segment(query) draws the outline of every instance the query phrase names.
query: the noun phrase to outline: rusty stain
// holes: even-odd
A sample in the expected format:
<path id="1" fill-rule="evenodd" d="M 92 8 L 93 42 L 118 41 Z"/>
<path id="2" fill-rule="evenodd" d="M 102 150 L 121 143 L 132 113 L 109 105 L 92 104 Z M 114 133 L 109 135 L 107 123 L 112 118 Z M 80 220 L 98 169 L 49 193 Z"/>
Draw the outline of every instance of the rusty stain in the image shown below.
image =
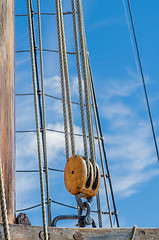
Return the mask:
<path id="1" fill-rule="evenodd" d="M 15 172 L 14 161 L 14 147 L 15 143 L 14 138 L 14 120 L 15 116 L 14 112 L 14 0 L 1 0 L 0 3 L 0 64 L 0 156 L 2 160 L 4 181 L 5 187 L 6 201 L 7 205 L 8 219 L 9 223 L 15 223 L 15 203 L 14 182 L 14 176 Z"/>
<path id="2" fill-rule="evenodd" d="M 82 240 L 83 238 L 82 234 L 78 232 L 73 235 L 73 239 L 78 240 Z"/>

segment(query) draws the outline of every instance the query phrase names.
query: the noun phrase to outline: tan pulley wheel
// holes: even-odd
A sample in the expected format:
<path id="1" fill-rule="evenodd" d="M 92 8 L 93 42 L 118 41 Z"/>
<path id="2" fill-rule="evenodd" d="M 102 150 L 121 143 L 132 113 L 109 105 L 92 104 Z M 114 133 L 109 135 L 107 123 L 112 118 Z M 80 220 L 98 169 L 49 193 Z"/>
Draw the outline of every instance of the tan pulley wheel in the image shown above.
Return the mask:
<path id="1" fill-rule="evenodd" d="M 84 158 L 78 155 L 73 155 L 75 156 L 70 157 L 66 164 L 64 174 L 64 178 L 65 184 L 67 191 L 73 195 L 75 195 L 81 193 L 81 197 L 87 199 L 87 198 L 96 196 L 97 193 L 99 189 L 100 183 L 100 179 L 101 177 L 99 168 L 97 164 L 96 163 L 97 174 L 96 179 L 93 179 L 93 167 L 91 161 L 90 164 L 90 175 L 87 181 L 87 167 Z"/>

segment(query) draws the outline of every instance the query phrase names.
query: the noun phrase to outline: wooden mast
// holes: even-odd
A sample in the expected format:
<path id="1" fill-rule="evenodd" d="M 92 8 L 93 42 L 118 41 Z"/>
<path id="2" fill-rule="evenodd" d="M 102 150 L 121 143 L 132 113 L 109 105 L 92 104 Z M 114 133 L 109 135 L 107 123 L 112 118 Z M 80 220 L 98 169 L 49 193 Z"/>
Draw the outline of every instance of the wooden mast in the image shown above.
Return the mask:
<path id="1" fill-rule="evenodd" d="M 7 205 L 8 219 L 9 223 L 15 223 L 15 186 L 14 188 L 15 183 L 14 178 L 15 180 L 14 153 L 15 149 L 14 148 L 15 143 L 14 139 L 15 137 L 14 133 L 15 129 L 15 123 L 14 119 L 15 117 L 14 94 L 14 0 L 0 0 L 0 157 L 2 161 L 3 169 L 3 173 L 5 188 L 6 201 Z"/>

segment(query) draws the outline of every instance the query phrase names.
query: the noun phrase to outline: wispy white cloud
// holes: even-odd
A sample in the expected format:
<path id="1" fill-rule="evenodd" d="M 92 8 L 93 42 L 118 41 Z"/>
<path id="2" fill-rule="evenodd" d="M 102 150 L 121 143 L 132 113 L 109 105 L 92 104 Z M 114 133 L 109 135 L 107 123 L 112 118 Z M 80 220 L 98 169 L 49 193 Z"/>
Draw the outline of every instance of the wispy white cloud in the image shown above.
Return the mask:
<path id="1" fill-rule="evenodd" d="M 114 189 L 116 193 L 123 197 L 127 197 L 137 192 L 139 188 L 144 182 L 148 181 L 154 177 L 159 174 L 159 170 L 155 168 L 156 157 L 154 145 L 150 125 L 146 115 L 144 119 L 141 113 L 145 107 L 144 102 L 141 104 L 131 105 L 131 101 L 127 101 L 128 97 L 136 97 L 136 92 L 140 89 L 140 84 L 136 81 L 132 81 L 136 75 L 129 71 L 128 74 L 128 79 L 122 80 L 122 84 L 117 80 L 112 80 L 108 83 L 108 87 L 105 91 L 105 96 L 102 106 L 102 116 L 106 119 L 109 126 L 108 133 L 104 135 L 107 143 L 107 152 L 108 158 L 111 163 L 111 171 Z"/>
<path id="2" fill-rule="evenodd" d="M 125 25 L 125 23 L 121 17 L 119 16 L 113 16 L 115 17 L 111 17 L 103 19 L 95 23 L 92 28 L 95 29 L 102 28 L 107 26 L 120 25 Z"/>
<path id="3" fill-rule="evenodd" d="M 59 76 L 57 75 L 49 78 L 47 78 L 45 80 L 45 89 L 47 93 L 50 92 L 53 94 L 60 95 L 61 95 L 61 80 Z"/>
<path id="4" fill-rule="evenodd" d="M 105 107 L 103 102 L 103 106 L 102 108 L 103 112 L 103 116 L 108 119 L 112 119 L 116 116 L 128 116 L 132 115 L 132 112 L 130 108 L 125 104 L 121 102 L 116 102 L 118 103 L 113 103 L 107 104 Z"/>

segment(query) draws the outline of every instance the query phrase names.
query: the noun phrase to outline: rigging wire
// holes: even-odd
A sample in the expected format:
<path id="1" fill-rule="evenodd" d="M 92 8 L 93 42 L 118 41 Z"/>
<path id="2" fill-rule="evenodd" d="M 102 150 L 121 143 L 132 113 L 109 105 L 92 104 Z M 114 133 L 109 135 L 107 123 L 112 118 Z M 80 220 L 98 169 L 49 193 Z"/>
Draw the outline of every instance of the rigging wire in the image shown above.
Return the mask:
<path id="1" fill-rule="evenodd" d="M 40 15 L 52 16 L 56 16 L 56 13 L 40 13 Z M 28 16 L 28 14 L 15 14 L 15 17 L 19 17 Z M 70 11 L 66 12 L 63 12 L 63 15 L 69 15 L 73 13 Z M 38 12 L 34 12 L 35 15 L 38 15 Z"/>
<path id="2" fill-rule="evenodd" d="M 137 40 L 135 28 L 133 19 L 131 7 L 130 2 L 131 1 L 127 0 L 128 7 L 130 18 L 132 28 L 135 44 L 136 50 L 138 61 L 140 72 L 142 80 L 143 87 L 146 101 L 146 103 L 148 111 L 149 118 L 152 132 L 154 143 L 156 151 L 156 153 L 158 161 L 159 163 L 159 153 L 157 141 L 154 127 L 152 116 L 151 110 L 148 97 L 146 85 L 143 71 L 143 67 L 142 66 L 140 54 Z M 125 4 L 124 0 L 123 0 L 124 6 Z M 125 9 L 126 11 L 126 8 Z"/>
<path id="3" fill-rule="evenodd" d="M 16 170 L 17 173 L 35 173 L 39 172 L 39 170 Z M 61 172 L 64 173 L 64 170 L 56 169 L 52 168 L 48 168 L 49 171 Z M 43 172 L 45 172 L 45 168 L 44 167 Z"/>
<path id="4" fill-rule="evenodd" d="M 59 0 L 58 3 L 59 10 L 58 15 L 59 13 L 59 19 L 61 31 L 61 36 L 60 36 L 62 43 L 62 48 L 63 62 L 63 66 L 65 78 L 65 86 L 66 90 L 67 102 L 68 115 L 69 123 L 70 133 L 71 149 L 72 155 L 75 155 L 76 151 L 75 146 L 74 129 L 73 118 L 72 109 L 71 100 L 70 85 L 69 80 L 68 65 L 67 61 L 66 46 L 65 36 L 64 27 L 64 23 L 62 11 L 62 4 L 61 0 Z"/>
<path id="5" fill-rule="evenodd" d="M 88 77 L 88 72 L 86 60 L 86 55 L 85 40 L 85 36 L 83 19 L 82 8 L 82 4 L 80 0 L 77 0 L 76 3 L 77 7 L 78 23 L 78 27 L 80 40 L 81 54 L 82 63 L 83 75 L 84 84 L 85 96 L 86 109 L 87 121 L 88 130 L 89 140 L 90 151 L 92 166 L 93 164 L 94 180 L 96 177 L 96 158 L 95 153 L 94 138 L 92 118 L 91 106 L 90 95 Z"/>
<path id="6" fill-rule="evenodd" d="M 90 147 L 91 157 L 91 161 L 94 168 L 95 171 L 96 169 L 96 159 L 95 150 L 94 139 L 92 114 L 90 106 L 91 106 L 90 91 L 90 82 L 89 84 L 90 74 L 88 64 L 88 52 L 87 48 L 85 31 L 84 24 L 84 20 L 83 13 L 82 4 L 81 0 L 77 0 L 77 8 L 79 27 L 80 42 L 81 48 L 81 54 L 83 70 L 83 73 L 85 77 L 84 79 L 85 97 L 86 104 L 87 121 L 89 137 Z M 102 221 L 101 210 L 100 197 L 99 190 L 96 196 L 96 198 L 98 214 L 99 227 L 102 228 Z M 96 172 L 94 172 L 94 177 L 96 176 Z"/>
<path id="7" fill-rule="evenodd" d="M 79 43 L 78 38 L 78 31 L 77 26 L 76 11 L 75 0 L 71 0 L 72 12 L 73 23 L 74 35 L 75 46 L 76 54 L 76 58 L 77 70 L 78 78 L 79 94 L 80 106 L 81 118 L 82 128 L 83 138 L 84 154 L 87 167 L 87 179 L 89 178 L 90 174 L 89 154 L 88 150 L 87 135 L 86 127 L 85 116 L 84 106 L 83 95 L 82 78 L 81 68 L 80 57 Z"/>
<path id="8" fill-rule="evenodd" d="M 67 116 L 66 99 L 65 86 L 65 82 L 63 66 L 63 57 L 62 50 L 61 33 L 60 15 L 59 12 L 59 2 L 56 0 L 55 0 L 56 8 L 56 14 L 57 30 L 58 38 L 59 56 L 60 70 L 61 82 L 62 100 L 63 113 L 64 123 L 64 128 L 65 140 L 65 144 L 66 158 L 68 161 L 70 154 L 69 144 L 68 129 L 68 121 Z"/>
<path id="9" fill-rule="evenodd" d="M 115 215 L 117 226 L 118 228 L 119 226 L 119 222 L 117 210 L 115 200 L 112 184 L 110 174 L 108 163 L 106 152 L 104 140 L 102 130 L 101 123 L 99 115 L 98 107 L 96 98 L 95 91 L 94 87 L 92 74 L 91 71 L 89 58 L 88 57 L 88 61 L 89 65 L 88 63 L 90 69 L 91 79 L 90 77 L 92 88 L 94 101 L 96 112 L 96 113 L 98 124 L 100 136 L 104 157 L 107 173 L 110 189 L 111 194 L 112 198 L 113 205 L 114 209 Z"/>
<path id="10" fill-rule="evenodd" d="M 30 43 L 31 57 L 32 75 L 33 82 L 34 100 L 35 113 L 36 127 L 37 143 L 38 149 L 38 153 L 39 171 L 40 182 L 41 196 L 42 208 L 43 226 L 44 236 L 45 240 L 48 240 L 48 234 L 46 220 L 45 198 L 44 185 L 43 173 L 42 164 L 41 148 L 40 137 L 40 133 L 38 113 L 39 113 L 38 108 L 37 89 L 36 82 L 36 78 L 35 59 L 34 45 L 33 28 L 32 22 L 31 5 L 31 1 L 29 0 L 27 0 L 28 19 L 29 31 Z"/>
<path id="11" fill-rule="evenodd" d="M 49 184 L 48 167 L 47 153 L 46 136 L 46 127 L 45 110 L 45 103 L 44 94 L 45 96 L 44 89 L 44 78 L 43 61 L 42 44 L 42 37 L 41 24 L 40 7 L 40 0 L 37 0 L 38 19 L 38 24 L 39 42 L 40 60 L 40 65 L 41 83 L 41 93 L 42 99 L 41 97 L 42 105 L 42 114 L 43 112 L 42 121 L 43 119 L 41 129 L 42 134 L 43 150 L 44 159 L 45 173 L 46 189 L 47 199 L 48 221 L 48 225 L 51 226 L 51 210 L 50 201 L 49 188 Z"/>
<path id="12" fill-rule="evenodd" d="M 58 97 L 48 94 L 45 93 L 44 95 L 49 98 L 55 99 L 61 101 L 62 101 L 62 98 Z M 18 93 L 16 94 L 14 95 L 16 96 L 33 96 L 33 93 Z M 80 105 L 80 103 L 78 102 L 71 101 L 71 103 L 76 105 Z M 86 106 L 85 103 L 84 106 Z"/>
<path id="13" fill-rule="evenodd" d="M 62 203 L 58 201 L 53 201 L 55 200 L 50 199 L 50 202 L 61 206 L 77 210 L 77 207 L 70 205 Z M 21 209 L 17 209 L 16 212 L 19 212 L 28 211 L 39 207 L 43 204 L 36 204 L 38 205 L 34 205 L 30 207 Z M 106 215 L 110 213 L 103 211 L 101 211 L 102 216 L 103 215 Z M 93 213 L 99 213 L 97 211 L 93 210 L 90 211 Z M 116 214 L 112 212 L 111 214 L 113 215 Z M 47 202 L 44 203 L 47 204 Z"/>
<path id="14" fill-rule="evenodd" d="M 59 51 L 58 50 L 46 49 L 42 49 L 42 51 L 46 52 L 59 53 Z M 16 50 L 15 53 L 25 53 L 30 52 L 30 50 L 26 50 L 28 49 L 24 50 Z M 66 53 L 71 55 L 75 55 L 76 53 L 75 52 L 67 51 Z M 40 49 L 36 47 L 37 52 L 38 50 Z"/>
<path id="15" fill-rule="evenodd" d="M 63 24 L 62 14 L 64 15 L 62 12 L 61 0 L 57 0 L 59 5 L 58 6 L 59 10 L 61 7 L 60 17 L 59 15 L 60 19 L 59 20 L 61 21 L 60 24 L 61 29 L 60 30 L 63 35 L 63 47 L 66 48 L 65 44 L 65 40 Z M 103 146 L 103 138 L 102 133 L 100 137 L 97 133 L 97 137 L 94 137 L 94 133 L 93 136 L 93 141 L 94 143 L 94 139 L 101 140 L 102 140 L 102 148 Z M 110 211 L 108 212 L 102 212 L 99 207 L 97 205 L 98 211 L 91 211 L 98 213 L 98 218 L 99 216 L 99 211 L 100 209 L 100 214 L 108 214 L 110 215 Z M 17 172 L 36 172 L 39 170 L 35 170 L 29 171 L 31 170 L 25 171 L 21 170 L 17 170 Z M 60 55 L 60 49 L 59 51 L 43 49 L 41 47 L 41 51 L 47 51 L 58 52 Z M 86 70 L 88 75 L 92 73 L 88 72 L 90 71 L 90 65 L 91 64 L 85 63 L 89 65 L 89 68 L 87 65 Z M 65 131 L 58 131 L 50 129 L 45 129 L 48 131 L 58 132 L 61 133 L 65 133 Z M 66 49 L 64 49 L 65 53 L 62 54 L 76 54 L 76 58 L 77 56 L 77 50 L 76 53 L 70 52 L 66 52 Z M 110 180 L 110 176 L 109 174 L 105 175 L 105 173 L 104 172 L 102 176 L 105 178 L 106 177 Z M 59 100 L 63 100 L 55 97 L 50 95 L 44 94 L 46 96 L 54 98 Z M 48 168 L 48 170 L 57 171 L 63 172 L 63 170 L 52 169 Z M 111 215 L 117 215 L 116 208 L 113 209 L 115 210 Z M 87 49 L 85 45 L 84 48 L 84 50 L 87 58 Z M 42 92 L 38 91 L 37 93 L 40 97 L 41 93 Z M 29 130 L 27 131 L 16 131 L 19 132 L 30 132 Z M 73 134 L 78 136 L 82 136 L 84 135 L 78 134 Z M 54 201 L 50 200 L 51 202 L 59 204 L 59 203 Z M 59 205 L 67 206 L 69 206 L 68 205 L 60 203 L 61 204 Z M 43 204 L 39 204 L 35 206 L 37 207 L 42 205 Z M 78 103 L 72 102 L 72 103 L 80 105 L 80 103 Z M 36 46 L 34 50 L 39 50 Z M 66 63 L 65 67 L 67 67 L 67 60 L 66 58 Z M 92 105 L 90 101 L 90 106 L 93 107 L 93 103 Z M 74 207 L 70 206 L 69 207 L 76 209 L 78 209 Z M 98 118 L 99 117 L 97 113 L 97 120 Z M 32 11 L 32 14 L 36 14 L 38 13 L 33 13 Z M 84 30 L 82 28 L 82 30 L 84 34 Z M 25 51 L 29 51 L 30 53 L 30 49 Z M 79 53 L 79 59 L 80 57 L 80 51 Z M 34 132 L 36 131 L 32 130 L 30 131 Z M 82 105 L 87 107 L 86 108 L 88 107 L 86 105 Z M 89 93 L 89 98 L 90 96 L 90 91 Z M 89 140 L 90 138 L 90 133 L 89 135 Z M 87 75 L 88 79 L 90 78 Z M 57 12 L 56 10 L 56 14 L 57 16 Z M 16 52 L 20 52 L 22 51 L 18 51 Z M 92 82 L 92 86 L 93 86 L 93 82 Z M 100 128 L 99 126 L 99 130 L 100 132 Z M 69 134 L 67 131 L 67 135 Z M 34 208 L 34 205 L 33 207 L 30 208 Z M 70 12 L 71 14 L 73 13 L 71 12 Z M 40 15 L 42 15 L 41 12 Z M 83 28 L 85 27 L 83 26 L 82 26 Z M 67 69 L 66 69 L 67 71 L 69 70 Z M 67 56 L 62 56 L 65 57 Z M 64 68 L 63 71 L 64 73 Z M 65 77 L 66 79 L 66 74 Z M 95 106 L 96 108 L 96 103 Z M 42 132 L 42 127 L 41 130 Z M 21 210 L 16 210 L 19 211 Z M 118 226 L 118 221 L 117 224 Z M 85 110 L 87 111 L 87 109 Z M 44 169 L 43 171 L 45 171 Z M 58 12 L 59 14 L 59 11 Z M 83 22 L 82 23 L 83 25 Z M 88 60 L 89 62 L 89 59 Z M 92 78 L 91 80 L 92 81 Z M 89 86 L 89 83 L 88 84 Z M 94 89 L 93 90 L 94 92 Z M 18 94 L 17 95 L 18 97 Z M 95 100 L 96 102 L 96 99 Z M 99 122 L 98 123 L 99 125 Z M 88 136 L 87 137 L 88 139 Z M 90 148 L 91 150 L 91 147 Z M 105 154 L 104 155 L 105 157 Z"/>
<path id="16" fill-rule="evenodd" d="M 35 130 L 17 130 L 16 133 L 34 133 L 37 131 Z M 65 134 L 65 132 L 63 131 L 52 129 L 46 129 L 46 131 L 48 131 L 56 133 Z M 80 134 L 75 133 L 74 136 L 83 137 L 83 136 L 84 135 Z M 94 139 L 98 139 L 97 136 L 94 136 Z M 102 140 L 101 136 L 100 139 Z M 86 137 L 89 138 L 89 136 Z M 68 134 L 70 134 L 69 132 Z"/>
<path id="17" fill-rule="evenodd" d="M 130 38 L 133 51 L 133 53 L 134 57 L 137 70 L 139 78 L 140 78 L 140 73 L 137 60 L 135 50 L 135 46 L 134 45 L 132 36 L 130 26 L 127 12 L 125 2 L 125 0 L 123 0 L 123 4 L 126 18 L 127 22 L 128 30 L 129 30 L 129 34 Z"/>
<path id="18" fill-rule="evenodd" d="M 107 187 L 106 177 L 104 165 L 102 151 L 100 138 L 100 134 L 99 132 L 97 119 L 96 112 L 95 103 L 94 99 L 92 86 L 91 82 L 91 78 L 92 76 L 90 71 L 89 62 L 88 55 L 87 58 L 87 62 L 89 70 L 89 73 L 90 87 L 91 94 L 93 106 L 94 117 L 96 129 L 97 134 L 98 144 L 99 149 L 100 157 L 102 168 L 102 170 L 104 178 L 104 184 L 106 197 L 108 208 L 109 214 L 110 224 L 112 228 L 113 226 L 111 212 L 109 197 Z"/>

